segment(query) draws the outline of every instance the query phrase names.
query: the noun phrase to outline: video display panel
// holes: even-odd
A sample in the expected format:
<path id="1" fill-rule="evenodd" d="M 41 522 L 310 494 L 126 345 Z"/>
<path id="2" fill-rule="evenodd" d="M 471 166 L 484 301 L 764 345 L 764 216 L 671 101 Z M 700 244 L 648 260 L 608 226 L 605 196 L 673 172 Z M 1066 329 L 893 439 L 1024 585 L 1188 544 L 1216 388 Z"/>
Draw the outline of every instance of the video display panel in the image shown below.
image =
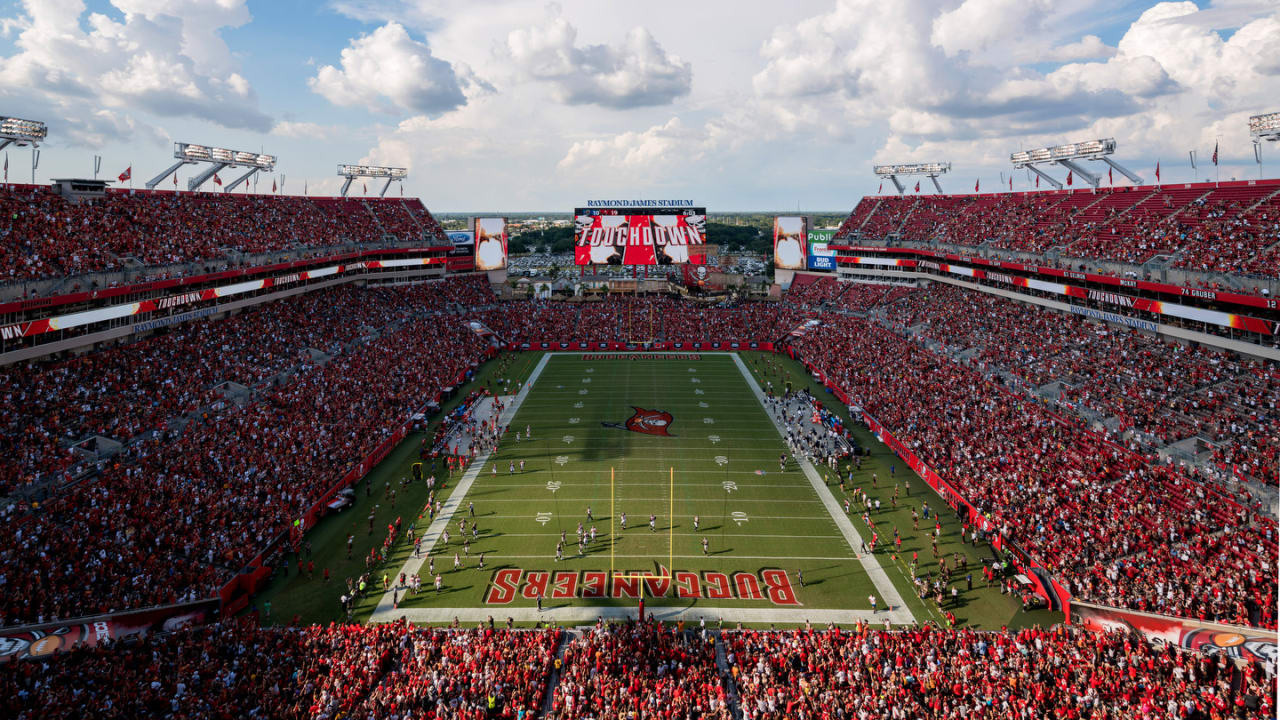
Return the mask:
<path id="1" fill-rule="evenodd" d="M 806 268 L 807 246 L 807 217 L 801 216 L 779 216 L 775 218 L 774 233 L 775 267 L 782 269 L 802 270 Z"/>
<path id="2" fill-rule="evenodd" d="M 475 223 L 475 256 L 476 270 L 484 271 L 505 269 L 507 265 L 507 235 L 505 218 L 476 218 Z"/>
<path id="3" fill-rule="evenodd" d="M 614 208 L 579 208 L 575 210 L 575 263 L 581 265 L 653 265 L 686 264 L 701 265 L 706 263 L 706 208 L 659 209 L 618 207 Z"/>

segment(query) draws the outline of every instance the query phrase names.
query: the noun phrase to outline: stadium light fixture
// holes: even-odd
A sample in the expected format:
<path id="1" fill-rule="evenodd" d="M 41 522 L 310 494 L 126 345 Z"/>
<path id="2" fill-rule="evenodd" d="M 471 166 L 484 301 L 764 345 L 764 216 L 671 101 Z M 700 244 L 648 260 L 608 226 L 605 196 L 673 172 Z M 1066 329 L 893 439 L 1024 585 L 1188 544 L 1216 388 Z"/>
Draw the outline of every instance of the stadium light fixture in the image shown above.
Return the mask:
<path id="1" fill-rule="evenodd" d="M 387 190 L 393 181 L 402 181 L 408 177 L 407 168 L 363 165 L 338 164 L 337 174 L 346 179 L 340 191 L 341 197 L 346 197 L 353 180 L 357 178 L 371 178 L 380 179 L 385 178 L 386 182 L 379 193 L 379 197 L 384 197 Z"/>
<path id="2" fill-rule="evenodd" d="M 949 162 L 934 162 L 930 163 L 873 165 L 873 171 L 877 176 L 890 179 L 901 196 L 906 189 L 898 179 L 899 175 L 923 175 L 929 177 L 939 194 L 943 193 L 937 178 L 941 175 L 950 172 L 953 165 Z"/>
<path id="3" fill-rule="evenodd" d="M 36 147 L 47 138 L 47 126 L 43 122 L 12 117 L 0 117 L 0 150 L 12 144 L 21 147 L 29 146 Z"/>
<path id="4" fill-rule="evenodd" d="M 1248 121 L 1250 133 L 1255 140 L 1280 141 L 1280 112 L 1274 112 L 1250 117 Z"/>
<path id="5" fill-rule="evenodd" d="M 1015 169 L 1025 168 L 1036 174 L 1057 189 L 1062 189 L 1063 184 L 1045 172 L 1036 165 L 1058 164 L 1064 167 L 1090 184 L 1097 189 L 1103 176 L 1090 172 L 1079 163 L 1084 160 L 1101 161 L 1122 174 L 1135 184 L 1141 184 L 1141 177 L 1119 164 L 1111 157 L 1117 148 L 1115 138 L 1104 138 L 1071 143 L 1055 146 L 1015 152 L 1010 154 L 1010 159 Z"/>
<path id="6" fill-rule="evenodd" d="M 188 143 L 175 143 L 174 158 L 178 161 L 146 183 L 147 189 L 153 189 L 162 181 L 183 166 L 207 163 L 211 166 L 200 174 L 188 180 L 188 190 L 195 191 L 218 172 L 228 167 L 232 168 L 245 167 L 249 170 L 223 187 L 223 192 L 230 192 L 258 172 L 274 170 L 277 158 L 273 155 Z"/>
<path id="7" fill-rule="evenodd" d="M 31 175 L 33 185 L 40 155 L 38 148 L 40 143 L 44 141 L 47 136 L 47 126 L 44 122 L 4 116 L 0 118 L 0 151 L 11 145 L 18 147 L 31 147 L 32 151 Z"/>

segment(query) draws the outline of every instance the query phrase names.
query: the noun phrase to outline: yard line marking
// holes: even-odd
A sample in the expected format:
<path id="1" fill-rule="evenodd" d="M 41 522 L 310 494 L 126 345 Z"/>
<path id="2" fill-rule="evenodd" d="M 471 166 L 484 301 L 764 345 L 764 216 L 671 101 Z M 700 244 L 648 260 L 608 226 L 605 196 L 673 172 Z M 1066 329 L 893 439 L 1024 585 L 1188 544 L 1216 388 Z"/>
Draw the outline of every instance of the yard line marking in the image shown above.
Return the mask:
<path id="1" fill-rule="evenodd" d="M 842 535 L 834 534 L 806 535 L 784 534 L 758 534 L 717 533 L 717 537 L 762 538 L 800 538 L 823 539 L 842 539 Z M 560 532 L 524 533 L 511 533 L 503 532 L 501 537 L 530 537 L 559 536 Z M 673 533 L 677 536 L 692 537 L 700 537 L 709 534 L 704 531 L 697 533 Z M 604 534 L 599 537 L 606 537 Z M 618 537 L 625 537 L 624 534 Z"/>
<path id="2" fill-rule="evenodd" d="M 818 626 L 834 623 L 847 626 L 857 621 L 876 624 L 888 621 L 895 626 L 905 626 L 915 621 L 908 613 L 896 610 L 888 611 L 794 608 L 769 608 L 729 607 L 703 604 L 704 600 L 693 601 L 691 606 L 687 600 L 678 605 L 663 605 L 653 604 L 662 599 L 646 598 L 646 615 L 662 622 L 675 622 L 681 620 L 691 623 L 704 619 L 711 623 L 719 621 L 763 624 L 768 622 L 802 626 L 809 621 Z M 483 622 L 496 615 L 522 622 L 542 621 L 562 624 L 592 624 L 599 618 L 614 620 L 638 617 L 639 608 L 624 606 L 571 605 L 554 607 L 549 606 L 540 611 L 533 607 L 511 607 L 501 606 L 445 608 L 426 608 L 404 607 L 372 622 L 391 622 L 406 619 L 413 623 L 439 625 L 452 622 L 455 618 L 464 623 Z M 557 601 L 547 601 L 548 605 Z"/>
<path id="3" fill-rule="evenodd" d="M 773 499 L 767 498 L 742 500 L 736 493 L 729 502 L 734 503 L 741 501 L 750 502 L 793 503 L 821 503 L 821 499 Z M 632 497 L 619 497 L 619 502 L 656 502 L 666 503 L 671 499 L 667 497 L 652 498 Z M 483 503 L 518 503 L 527 505 L 538 501 L 525 498 L 487 499 Z M 698 503 L 725 503 L 725 498 L 719 495 L 714 498 L 682 498 L 681 502 Z M 598 502 L 601 496 L 576 498 L 557 497 L 556 500 L 563 502 L 580 502 L 585 503 Z M 529 489 L 546 489 L 540 485 L 528 485 Z"/>
<path id="4" fill-rule="evenodd" d="M 752 515 L 756 519 L 780 519 L 813 520 L 818 521 L 830 519 L 827 515 L 782 516 L 768 515 Z M 488 519 L 513 519 L 528 520 L 532 521 L 528 514 L 516 515 L 486 514 L 477 515 L 477 520 Z M 607 517 L 603 514 L 594 518 L 598 522 Z M 576 513 L 570 516 L 572 518 L 585 517 Z M 763 501 L 748 501 L 751 502 L 765 502 Z M 710 518 L 713 516 L 706 516 Z"/>
<path id="5" fill-rule="evenodd" d="M 488 452 L 480 454 L 463 475 L 454 490 L 444 502 L 438 515 L 421 537 L 423 558 L 409 557 L 401 568 L 401 572 L 407 575 L 417 574 L 426 558 L 442 534 L 449 526 L 455 511 L 459 509 L 463 500 L 489 456 Z M 549 355 L 544 355 L 532 372 L 522 388 L 499 417 L 499 424 L 508 425 L 549 361 Z M 384 594 L 371 616 L 370 622 L 395 611 L 393 591 Z"/>
<path id="6" fill-rule="evenodd" d="M 851 555 L 839 556 L 767 556 L 739 555 L 735 553 L 732 557 L 736 559 L 782 561 L 812 560 L 817 561 L 846 561 L 852 559 Z M 492 559 L 531 559 L 554 560 L 554 553 L 531 555 L 511 555 L 492 552 L 485 552 L 486 562 Z M 559 561 L 558 565 L 564 565 L 574 560 L 597 560 L 603 557 L 602 550 L 582 556 L 566 553 L 563 559 Z M 630 555 L 618 554 L 613 557 L 621 559 L 640 559 L 650 561 L 655 561 L 655 554 L 640 554 Z M 678 554 L 669 556 L 678 559 L 699 559 L 706 560 L 708 556 L 700 554 L 694 554 L 682 555 Z M 589 569 L 606 571 L 605 569 L 593 567 Z M 447 579 L 450 573 L 442 573 Z M 620 569 L 616 572 L 625 572 Z"/>
<path id="7" fill-rule="evenodd" d="M 860 533 L 843 511 L 840 505 L 809 462 L 801 458 L 795 458 L 814 490 L 853 551 L 863 542 Z M 891 610 L 900 609 L 914 622 L 914 617 L 873 553 L 865 553 L 858 559 L 883 599 Z M 785 441 L 786 435 L 785 429 L 774 415 L 768 411 L 762 390 L 740 357 L 735 354 L 733 359 L 766 415 Z"/>

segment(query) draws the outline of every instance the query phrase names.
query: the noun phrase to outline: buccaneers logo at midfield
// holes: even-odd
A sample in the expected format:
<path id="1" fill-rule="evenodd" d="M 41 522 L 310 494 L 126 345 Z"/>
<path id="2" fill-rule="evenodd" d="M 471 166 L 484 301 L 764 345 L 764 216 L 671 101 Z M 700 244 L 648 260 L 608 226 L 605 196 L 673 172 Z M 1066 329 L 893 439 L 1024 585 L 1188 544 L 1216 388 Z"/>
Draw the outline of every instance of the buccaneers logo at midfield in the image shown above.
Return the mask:
<path id="1" fill-rule="evenodd" d="M 653 435 L 670 436 L 668 429 L 673 420 L 673 416 L 668 412 L 656 410 L 649 410 L 633 406 L 634 415 L 622 424 L 616 423 L 602 422 L 602 426 L 619 428 L 641 433 Z"/>

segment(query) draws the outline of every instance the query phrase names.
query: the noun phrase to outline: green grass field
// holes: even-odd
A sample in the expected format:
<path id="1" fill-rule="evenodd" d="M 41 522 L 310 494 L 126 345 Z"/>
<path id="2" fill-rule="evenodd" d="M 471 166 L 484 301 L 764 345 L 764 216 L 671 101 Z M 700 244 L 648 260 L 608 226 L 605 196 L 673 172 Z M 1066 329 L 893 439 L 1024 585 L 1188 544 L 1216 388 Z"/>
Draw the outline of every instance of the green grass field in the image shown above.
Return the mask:
<path id="1" fill-rule="evenodd" d="M 885 542 L 869 561 L 840 529 L 851 525 L 869 539 L 858 512 L 847 519 L 832 516 L 844 499 L 831 472 L 819 469 L 818 487 L 792 462 L 778 472 L 785 444 L 731 355 L 703 354 L 697 359 L 585 359 L 580 355 L 551 355 L 517 412 L 502 443 L 477 474 L 449 527 L 453 541 L 435 544 L 429 561 L 444 578 L 443 592 L 432 591 L 426 561 L 422 564 L 423 593 L 402 596 L 393 616 L 438 624 L 467 611 L 532 621 L 538 594 L 551 615 L 569 608 L 634 608 L 640 594 L 649 606 L 735 619 L 751 624 L 849 621 L 871 609 L 867 596 L 874 593 L 884 609 L 884 586 L 892 585 L 915 621 L 941 620 L 932 602 L 915 598 L 904 560 L 918 550 L 921 574 L 937 568 L 925 534 L 932 521 L 913 531 L 909 509 L 923 501 L 941 509 L 941 500 L 869 434 L 857 429 L 857 442 L 874 450 L 847 490 L 861 487 L 883 502 L 874 519 L 884 539 L 895 525 L 903 535 L 902 559 Z M 421 438 L 410 438 L 369 476 L 370 498 L 362 485 L 356 507 L 326 520 L 309 535 L 318 568 L 331 567 L 332 583 L 293 575 L 278 578 L 258 601 L 273 603 L 272 620 L 338 620 L 342 578 L 363 572 L 362 556 L 381 537 L 367 535 L 367 515 L 374 504 L 379 527 L 398 516 L 427 532 L 425 486 L 410 484 L 390 507 L 383 488 L 407 474 Z M 959 603 L 949 608 L 962 624 L 993 627 L 1052 621 L 1049 613 L 1023 614 L 1013 599 L 983 586 L 978 560 L 992 551 L 961 544 L 959 523 L 945 513 L 942 554 L 965 553 L 977 580 L 967 592 L 961 575 Z M 773 354 L 743 353 L 740 357 L 759 386 L 813 385 L 800 365 Z M 543 356 L 537 352 L 503 356 L 482 368 L 476 381 L 494 387 L 496 377 L 524 381 Z M 620 429 L 637 408 L 670 412 L 669 438 Z M 457 523 L 472 502 L 479 531 L 458 571 L 453 569 L 454 554 L 464 554 Z M 413 550 L 402 542 L 377 574 L 395 578 Z M 356 620 L 367 620 L 383 598 L 380 587 L 357 604 Z M 597 539 L 579 556 L 577 523 L 597 527 Z M 895 483 L 909 478 L 913 494 L 890 508 Z M 346 534 L 357 537 L 352 561 L 346 560 Z M 447 498 L 462 479 L 456 473 L 441 494 Z M 835 402 L 820 386 L 811 388 L 820 399 Z M 566 537 L 561 561 L 555 557 L 562 531 Z M 529 427 L 534 437 L 514 440 Z"/>

